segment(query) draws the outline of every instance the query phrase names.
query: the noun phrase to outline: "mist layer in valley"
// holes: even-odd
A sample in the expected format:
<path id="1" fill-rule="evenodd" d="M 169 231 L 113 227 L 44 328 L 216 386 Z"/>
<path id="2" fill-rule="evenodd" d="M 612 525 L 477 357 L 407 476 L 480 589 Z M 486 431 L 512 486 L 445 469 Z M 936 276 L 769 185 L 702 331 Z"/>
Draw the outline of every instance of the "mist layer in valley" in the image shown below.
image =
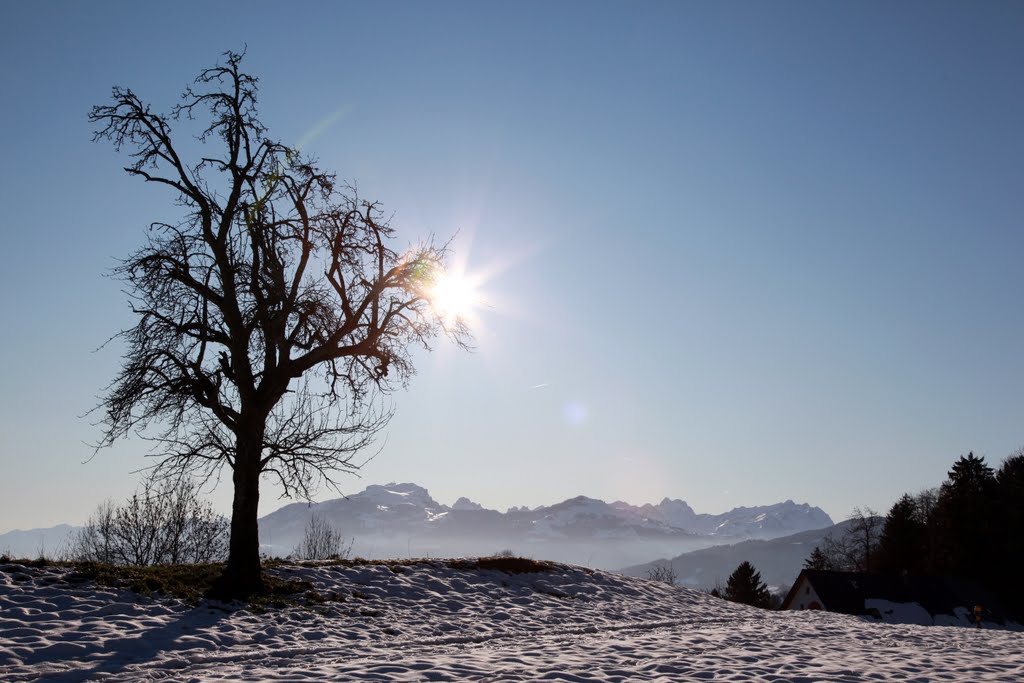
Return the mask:
<path id="1" fill-rule="evenodd" d="M 269 556 L 289 556 L 301 542 L 312 517 L 322 519 L 346 538 L 352 556 L 370 559 L 485 556 L 510 549 L 515 554 L 613 570 L 709 548 L 753 539 L 765 540 L 833 526 L 831 518 L 819 508 L 790 501 L 758 507 L 740 507 L 718 515 L 696 513 L 685 501 L 666 499 L 656 504 L 633 505 L 622 501 L 610 502 L 579 496 L 546 507 L 513 507 L 504 512 L 486 508 L 464 497 L 449 506 L 434 500 L 426 489 L 413 483 L 371 485 L 358 494 L 314 504 L 292 503 L 260 519 L 261 551 Z M 0 552 L 18 557 L 59 556 L 75 526 L 61 526 L 0 534 Z"/>
<path id="2" fill-rule="evenodd" d="M 790 501 L 766 506 L 735 509 L 720 515 L 699 514 L 683 501 L 666 499 L 657 504 L 632 505 L 621 501 L 611 503 L 580 496 L 549 506 L 511 508 L 504 512 L 488 509 L 463 497 L 450 506 L 435 501 L 426 489 L 413 483 L 371 486 L 359 494 L 311 505 L 299 503 L 286 506 L 260 519 L 261 542 L 267 554 L 285 556 L 299 543 L 312 516 L 320 517 L 352 539 L 351 555 L 370 559 L 387 558 L 484 556 L 509 549 L 517 554 L 604 569 L 613 569 L 713 546 L 749 539 L 770 539 L 800 531 L 831 527 L 833 521 L 819 508 Z"/>

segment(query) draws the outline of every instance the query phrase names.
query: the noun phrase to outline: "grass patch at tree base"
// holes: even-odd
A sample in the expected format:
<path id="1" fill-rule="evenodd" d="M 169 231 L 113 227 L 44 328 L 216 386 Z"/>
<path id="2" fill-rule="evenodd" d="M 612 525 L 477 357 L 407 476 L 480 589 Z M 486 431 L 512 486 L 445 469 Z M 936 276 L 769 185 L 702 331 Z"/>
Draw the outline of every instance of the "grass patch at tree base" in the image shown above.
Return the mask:
<path id="1" fill-rule="evenodd" d="M 238 601 L 256 608 L 281 608 L 293 605 L 318 604 L 326 601 L 314 591 L 311 582 L 295 579 L 284 579 L 265 571 L 259 589 L 241 598 L 231 585 L 225 583 L 225 565 L 221 563 L 205 564 L 142 566 L 122 566 L 92 562 L 69 564 L 75 570 L 68 575 L 67 581 L 74 584 L 92 580 L 98 585 L 127 589 L 142 595 L 164 595 L 176 597 L 194 605 L 205 599 L 220 600 L 226 602 Z"/>
<path id="2" fill-rule="evenodd" d="M 336 593 L 321 595 L 309 580 L 279 576 L 300 567 L 325 566 L 386 566 L 397 574 L 422 564 L 463 571 L 497 571 L 509 574 L 548 573 L 562 566 L 557 563 L 510 556 L 493 556 L 480 558 L 379 560 L 345 559 L 314 562 L 272 559 L 264 562 L 260 587 L 242 596 L 225 573 L 226 565 L 222 563 L 128 566 L 97 562 L 75 562 L 0 558 L 0 565 L 4 561 L 27 567 L 61 566 L 71 570 L 64 578 L 65 583 L 77 585 L 91 581 L 98 585 L 126 589 L 141 595 L 159 595 L 175 597 L 194 605 L 205 599 L 241 603 L 257 610 L 295 606 L 312 606 L 345 600 Z"/>

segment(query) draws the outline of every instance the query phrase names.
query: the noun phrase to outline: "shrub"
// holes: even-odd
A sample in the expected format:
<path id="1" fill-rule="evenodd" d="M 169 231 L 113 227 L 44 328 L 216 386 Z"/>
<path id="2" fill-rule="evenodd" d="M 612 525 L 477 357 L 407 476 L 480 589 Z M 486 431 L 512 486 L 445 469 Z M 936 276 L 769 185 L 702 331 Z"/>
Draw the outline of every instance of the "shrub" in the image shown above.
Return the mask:
<path id="1" fill-rule="evenodd" d="M 226 554 L 228 525 L 227 519 L 216 513 L 208 502 L 199 499 L 199 484 L 187 478 L 174 481 L 146 482 L 141 492 L 137 492 L 120 507 L 109 501 L 100 504 L 82 529 L 71 536 L 63 555 L 72 561 L 139 566 L 170 564 L 210 563 L 222 560 Z"/>
<path id="2" fill-rule="evenodd" d="M 677 585 L 678 576 L 671 564 L 658 564 L 654 566 L 647 571 L 647 578 L 653 581 L 662 582 L 671 585 Z"/>
<path id="3" fill-rule="evenodd" d="M 306 560 L 330 560 L 347 559 L 350 553 L 352 541 L 347 542 L 340 531 L 336 529 L 325 519 L 314 514 L 307 524 L 302 542 L 294 549 L 292 555 L 295 559 Z"/>

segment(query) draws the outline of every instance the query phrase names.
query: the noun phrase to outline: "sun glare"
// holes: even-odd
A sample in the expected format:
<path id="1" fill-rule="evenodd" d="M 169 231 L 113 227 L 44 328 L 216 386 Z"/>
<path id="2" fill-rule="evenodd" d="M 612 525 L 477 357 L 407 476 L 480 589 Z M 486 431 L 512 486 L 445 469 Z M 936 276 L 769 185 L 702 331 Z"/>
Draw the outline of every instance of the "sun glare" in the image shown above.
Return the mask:
<path id="1" fill-rule="evenodd" d="M 448 324 L 460 321 L 469 324 L 475 312 L 481 305 L 480 294 L 475 281 L 464 272 L 446 271 L 439 275 L 431 288 L 430 299 L 435 312 Z"/>

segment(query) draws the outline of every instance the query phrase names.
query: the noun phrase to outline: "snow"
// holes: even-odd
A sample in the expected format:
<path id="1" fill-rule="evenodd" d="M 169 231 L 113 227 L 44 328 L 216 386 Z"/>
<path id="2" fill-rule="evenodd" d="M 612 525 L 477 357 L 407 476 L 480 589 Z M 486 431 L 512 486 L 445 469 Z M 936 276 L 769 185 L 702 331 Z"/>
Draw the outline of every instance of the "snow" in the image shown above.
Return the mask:
<path id="1" fill-rule="evenodd" d="M 517 574 L 466 568 L 450 562 L 427 560 L 411 564 L 344 566 L 283 566 L 275 572 L 309 581 L 324 595 L 335 593 L 343 599 L 311 607 L 292 607 L 263 613 L 211 602 L 194 607 L 173 599 L 141 597 L 123 590 L 76 582 L 67 568 L 0 565 L 0 681 L 196 681 L 246 680 L 307 682 L 324 680 L 647 681 L 713 680 L 728 681 L 1024 681 L 1024 634 L 1000 630 L 889 624 L 821 612 L 768 612 L 729 603 L 684 588 L 565 565 L 554 565 L 548 572 Z"/>
<path id="2" fill-rule="evenodd" d="M 898 603 L 880 599 L 865 599 L 865 606 L 867 610 L 876 609 L 882 621 L 889 623 L 898 623 L 966 627 L 974 627 L 973 615 L 967 607 L 954 607 L 954 614 L 937 614 L 933 617 L 924 607 L 917 603 Z M 998 628 L 997 624 L 983 620 L 982 628 Z"/>
<path id="3" fill-rule="evenodd" d="M 932 615 L 922 606 L 917 603 L 897 603 L 881 599 L 865 599 L 865 610 L 869 611 L 873 609 L 879 613 L 883 621 L 890 623 L 899 623 L 929 625 L 934 623 Z"/>

